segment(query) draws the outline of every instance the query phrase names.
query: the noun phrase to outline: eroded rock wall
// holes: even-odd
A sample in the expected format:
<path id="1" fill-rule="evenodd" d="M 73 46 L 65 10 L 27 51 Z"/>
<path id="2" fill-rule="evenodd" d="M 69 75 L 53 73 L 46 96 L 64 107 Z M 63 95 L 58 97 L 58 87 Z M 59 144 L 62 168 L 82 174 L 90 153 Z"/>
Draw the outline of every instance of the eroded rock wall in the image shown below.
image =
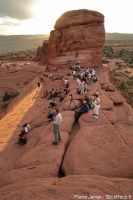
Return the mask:
<path id="1" fill-rule="evenodd" d="M 48 63 L 51 64 L 64 64 L 68 62 L 66 61 L 73 60 L 74 60 L 75 55 L 78 50 L 78 57 L 81 63 L 82 63 L 89 66 L 100 66 L 102 61 L 103 46 L 104 44 L 105 39 L 104 22 L 104 16 L 98 12 L 86 10 L 73 10 L 75 11 L 70 11 L 65 13 L 56 21 L 55 26 L 55 30 L 51 31 L 49 40 L 48 49 Z"/>

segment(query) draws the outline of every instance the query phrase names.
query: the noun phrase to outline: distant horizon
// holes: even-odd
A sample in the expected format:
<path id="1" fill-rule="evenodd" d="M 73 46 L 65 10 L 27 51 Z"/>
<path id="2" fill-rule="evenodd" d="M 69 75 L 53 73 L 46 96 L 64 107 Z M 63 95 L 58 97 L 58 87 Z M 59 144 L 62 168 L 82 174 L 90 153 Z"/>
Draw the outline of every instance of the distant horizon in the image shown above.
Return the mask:
<path id="1" fill-rule="evenodd" d="M 5 35 L 7 34 L 3 35 L 4 34 L 1 35 L 0 33 L 0 36 L 28 36 L 41 35 L 46 35 L 50 36 L 50 34 L 45 33 L 42 33 L 38 34 L 23 34 L 9 35 Z M 133 35 L 133 33 L 129 33 L 115 32 L 105 32 L 105 34 L 122 34 Z"/>

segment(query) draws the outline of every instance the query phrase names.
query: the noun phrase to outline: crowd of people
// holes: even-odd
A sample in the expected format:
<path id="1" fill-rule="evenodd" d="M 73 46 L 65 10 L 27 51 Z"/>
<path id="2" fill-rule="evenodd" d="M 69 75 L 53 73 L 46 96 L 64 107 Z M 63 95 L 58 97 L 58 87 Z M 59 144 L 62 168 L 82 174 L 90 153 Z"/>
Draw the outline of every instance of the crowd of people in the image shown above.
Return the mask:
<path id="1" fill-rule="evenodd" d="M 81 115 L 82 115 L 88 112 L 92 109 L 94 109 L 94 113 L 93 113 L 92 117 L 96 119 L 99 117 L 100 107 L 100 101 L 99 94 L 100 93 L 96 92 L 93 94 L 93 98 L 89 98 L 88 95 L 89 87 L 91 83 L 95 83 L 97 81 L 97 77 L 96 72 L 94 68 L 84 68 L 80 66 L 80 62 L 78 60 L 78 52 L 76 52 L 75 59 L 75 65 L 70 67 L 69 72 L 69 74 L 63 78 L 62 79 L 63 90 L 51 88 L 51 91 L 45 90 L 43 95 L 42 98 L 47 98 L 49 101 L 48 112 L 47 117 L 49 121 L 53 123 L 53 126 L 54 140 L 53 144 L 56 145 L 61 141 L 60 127 L 62 120 L 62 115 L 59 110 L 59 105 L 64 99 L 69 92 L 69 87 L 70 85 L 68 76 L 69 76 L 73 76 L 73 78 L 77 85 L 77 94 L 81 95 L 82 98 L 80 98 L 81 106 L 77 109 L 73 110 L 75 111 L 75 122 L 76 120 L 77 122 Z M 26 144 L 27 140 L 27 135 L 31 129 L 30 124 L 29 126 L 27 123 L 22 126 L 21 134 L 20 132 L 18 142 L 20 144 Z M 48 78 L 52 79 L 51 74 L 52 73 L 50 73 Z M 39 88 L 40 87 L 40 83 L 38 82 L 37 84 Z M 71 94 L 71 97 L 74 102 L 74 98 Z M 54 68 L 54 71 L 56 71 L 56 68 Z"/>

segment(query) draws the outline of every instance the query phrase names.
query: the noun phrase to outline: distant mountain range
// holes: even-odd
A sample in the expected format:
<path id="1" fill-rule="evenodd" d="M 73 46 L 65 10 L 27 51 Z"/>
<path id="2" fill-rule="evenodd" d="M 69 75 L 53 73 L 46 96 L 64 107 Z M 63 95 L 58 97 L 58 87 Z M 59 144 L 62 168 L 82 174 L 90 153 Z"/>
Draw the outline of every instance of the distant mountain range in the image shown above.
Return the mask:
<path id="1" fill-rule="evenodd" d="M 43 41 L 48 39 L 49 37 L 49 35 L 45 35 L 47 34 L 43 35 L 18 35 L 6 36 L 0 35 L 0 54 L 3 53 L 14 52 L 18 51 L 29 50 L 38 48 L 38 46 L 41 46 Z M 129 34 L 113 33 L 106 33 L 106 40 L 111 40 L 116 41 L 114 40 L 128 41 L 133 41 L 133 34 Z"/>
<path id="2" fill-rule="evenodd" d="M 122 41 L 133 41 L 133 34 L 118 33 L 106 33 L 106 40 Z"/>

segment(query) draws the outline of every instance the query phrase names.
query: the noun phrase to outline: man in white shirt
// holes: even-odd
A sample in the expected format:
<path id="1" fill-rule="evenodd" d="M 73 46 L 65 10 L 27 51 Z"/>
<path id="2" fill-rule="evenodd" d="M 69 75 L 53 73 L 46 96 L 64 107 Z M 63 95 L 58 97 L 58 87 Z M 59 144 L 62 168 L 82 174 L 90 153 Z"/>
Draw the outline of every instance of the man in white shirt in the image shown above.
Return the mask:
<path id="1" fill-rule="evenodd" d="M 58 108 L 56 108 L 55 111 L 55 117 L 53 123 L 53 131 L 55 139 L 55 141 L 51 144 L 56 145 L 60 142 L 58 141 L 61 141 L 60 127 L 62 120 L 62 114 L 60 113 Z"/>

